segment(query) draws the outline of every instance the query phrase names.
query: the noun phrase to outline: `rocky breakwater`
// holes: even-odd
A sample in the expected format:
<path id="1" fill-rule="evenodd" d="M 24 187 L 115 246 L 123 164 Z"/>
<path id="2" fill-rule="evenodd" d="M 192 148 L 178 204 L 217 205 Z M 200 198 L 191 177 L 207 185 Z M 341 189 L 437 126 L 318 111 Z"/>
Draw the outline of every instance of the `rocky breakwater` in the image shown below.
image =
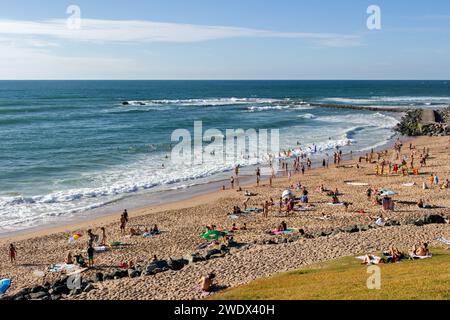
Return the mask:
<path id="1" fill-rule="evenodd" d="M 410 136 L 446 136 L 450 135 L 450 106 L 446 108 L 437 110 L 425 109 L 418 109 L 408 110 L 395 129 L 395 130 L 403 135 Z"/>

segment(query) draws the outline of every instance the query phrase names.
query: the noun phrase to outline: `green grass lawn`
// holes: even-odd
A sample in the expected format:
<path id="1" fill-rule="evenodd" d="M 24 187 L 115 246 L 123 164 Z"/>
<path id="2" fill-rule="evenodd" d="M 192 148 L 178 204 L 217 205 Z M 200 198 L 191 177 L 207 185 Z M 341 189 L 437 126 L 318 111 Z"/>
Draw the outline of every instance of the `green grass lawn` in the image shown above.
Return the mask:
<path id="1" fill-rule="evenodd" d="M 439 299 L 450 299 L 450 250 L 432 249 L 433 258 L 424 260 L 404 261 L 394 264 L 382 264 L 378 265 L 381 269 L 381 290 L 368 290 L 367 285 L 367 280 L 370 275 L 367 271 L 367 267 L 354 257 L 348 257 L 337 260 L 316 265 L 310 267 L 257 280 L 247 285 L 229 289 L 210 298 L 216 300 L 335 300 L 418 299 L 422 300 Z"/>

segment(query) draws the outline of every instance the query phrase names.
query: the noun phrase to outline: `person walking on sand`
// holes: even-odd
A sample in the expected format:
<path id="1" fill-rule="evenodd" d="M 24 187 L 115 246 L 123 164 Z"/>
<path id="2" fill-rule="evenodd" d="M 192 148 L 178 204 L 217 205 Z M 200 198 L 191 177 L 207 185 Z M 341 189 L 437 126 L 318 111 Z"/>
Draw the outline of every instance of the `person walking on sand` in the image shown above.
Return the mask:
<path id="1" fill-rule="evenodd" d="M 11 264 L 15 263 L 17 254 L 17 251 L 14 245 L 11 242 L 9 249 L 9 255 Z"/>
<path id="2" fill-rule="evenodd" d="M 92 245 L 93 244 L 90 244 L 87 250 L 88 260 L 88 267 L 90 268 L 94 266 L 94 253 L 95 251 Z"/>
<path id="3" fill-rule="evenodd" d="M 120 220 L 120 230 L 122 235 L 125 234 L 125 229 L 127 220 L 126 219 L 124 215 L 125 214 L 122 214 Z"/>
<path id="4" fill-rule="evenodd" d="M 231 189 L 234 189 L 234 183 L 235 181 L 233 175 L 232 177 L 231 175 L 230 180 Z"/>
<path id="5" fill-rule="evenodd" d="M 128 220 L 128 213 L 126 208 L 123 213 L 123 215 L 125 219 L 126 222 L 128 223 L 129 218 Z"/>
<path id="6" fill-rule="evenodd" d="M 101 227 L 102 235 L 101 243 L 99 243 L 103 246 L 106 246 L 107 242 L 107 238 L 106 231 L 105 227 Z"/>
<path id="7" fill-rule="evenodd" d="M 269 202 L 267 201 L 266 200 L 263 206 L 263 216 L 264 218 L 268 218 L 269 208 Z"/>

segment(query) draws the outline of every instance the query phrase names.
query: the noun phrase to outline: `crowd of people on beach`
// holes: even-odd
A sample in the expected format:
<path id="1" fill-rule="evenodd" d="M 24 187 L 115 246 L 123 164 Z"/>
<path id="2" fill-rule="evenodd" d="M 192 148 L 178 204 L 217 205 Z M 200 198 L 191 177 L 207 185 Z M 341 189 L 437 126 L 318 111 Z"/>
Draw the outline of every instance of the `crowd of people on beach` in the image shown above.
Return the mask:
<path id="1" fill-rule="evenodd" d="M 410 251 L 407 254 L 403 252 L 396 247 L 395 246 L 391 246 L 388 251 L 383 252 L 381 257 L 375 255 L 369 254 L 362 257 L 363 262 L 361 263 L 366 265 L 375 264 L 396 263 L 401 261 L 403 259 L 407 259 L 411 260 L 416 259 L 422 259 L 431 258 L 432 256 L 428 247 L 428 243 L 424 243 L 420 245 L 414 245 Z"/>
<path id="2" fill-rule="evenodd" d="M 301 154 L 290 159 L 280 158 L 278 163 L 282 175 L 288 178 L 289 185 L 284 193 L 276 201 L 272 198 L 265 200 L 256 208 L 249 208 L 249 202 L 258 194 L 246 191 L 242 194 L 245 198 L 242 204 L 243 209 L 236 204 L 229 216 L 237 217 L 241 215 L 256 212 L 260 212 L 263 218 L 267 219 L 271 215 L 279 216 L 284 213 L 286 217 L 295 212 L 314 210 L 315 204 L 310 200 L 311 194 L 309 188 L 298 181 L 293 185 L 290 180 L 296 175 L 305 175 L 306 170 L 312 169 L 312 160 L 305 154 Z M 424 148 L 419 152 L 411 143 L 409 147 L 409 157 L 401 155 L 403 144 L 398 140 L 395 144 L 392 158 L 388 160 L 389 152 L 385 151 L 376 153 L 372 150 L 359 158 L 356 167 L 359 169 L 365 159 L 366 164 L 375 164 L 375 176 L 381 176 L 395 174 L 406 176 L 410 174 L 419 175 L 421 168 L 425 167 L 430 157 L 429 149 Z M 87 239 L 86 250 L 78 252 L 74 255 L 69 251 L 64 260 L 67 265 L 77 265 L 83 268 L 94 268 L 94 258 L 97 253 L 105 251 L 121 243 L 110 242 L 105 227 L 100 227 L 100 236 L 90 229 L 85 232 Z M 414 246 L 410 252 L 406 255 L 393 246 L 381 258 L 370 254 L 364 257 L 363 264 L 398 262 L 405 257 L 429 257 L 428 243 L 424 243 L 419 246 Z M 234 222 L 229 229 L 218 229 L 216 225 L 206 225 L 205 233 L 215 236 L 220 231 L 219 235 L 207 244 L 229 246 L 235 243 L 234 237 L 236 233 L 248 230 L 246 222 L 239 226 Z M 137 226 L 129 227 L 130 218 L 127 210 L 124 210 L 120 217 L 119 223 L 120 235 L 134 237 L 138 236 L 149 237 L 159 235 L 161 232 L 156 224 L 149 228 L 141 228 Z M 394 211 L 394 202 L 385 190 L 379 190 L 369 187 L 365 193 L 368 202 L 375 206 L 380 206 L 381 212 Z M 340 200 L 345 196 L 336 188 L 327 188 L 322 183 L 315 191 L 330 198 L 329 205 L 342 206 L 347 213 L 354 203 Z M 441 189 L 450 189 L 450 183 L 448 179 L 441 181 L 435 173 L 429 175 L 429 186 L 424 182 L 423 189 L 437 187 Z M 303 236 L 306 232 L 302 229 L 288 228 L 287 222 L 283 220 L 272 230 L 265 231 L 276 235 L 288 232 L 296 232 Z M 210 273 L 200 279 L 199 286 L 202 291 L 207 292 L 211 290 L 216 274 Z M 230 188 L 243 192 L 240 186 L 240 165 L 234 167 L 234 175 L 230 177 Z M 333 162 L 336 168 L 340 168 L 343 155 L 342 150 L 336 148 L 333 157 Z M 11 243 L 8 251 L 11 264 L 16 264 L 17 248 Z M 425 203 L 423 199 L 417 199 L 416 204 L 418 209 L 431 209 L 437 206 Z M 262 182 L 262 169 L 258 166 L 255 170 L 256 187 L 260 187 Z M 381 213 L 375 217 L 369 217 L 380 227 L 386 223 L 385 217 Z M 276 175 L 273 166 L 268 177 L 270 188 Z M 322 160 L 322 169 L 329 169 L 328 157 Z M 321 219 L 332 219 L 332 214 L 322 214 Z M 128 267 L 133 266 L 134 262 L 130 261 L 119 264 Z M 77 239 L 85 235 L 77 234 Z M 364 213 L 364 210 L 359 210 L 358 213 Z M 155 254 L 153 261 L 158 260 Z M 415 159 L 419 159 L 417 167 Z M 87 259 L 82 255 L 85 251 Z M 76 239 L 73 235 L 70 239 Z"/>

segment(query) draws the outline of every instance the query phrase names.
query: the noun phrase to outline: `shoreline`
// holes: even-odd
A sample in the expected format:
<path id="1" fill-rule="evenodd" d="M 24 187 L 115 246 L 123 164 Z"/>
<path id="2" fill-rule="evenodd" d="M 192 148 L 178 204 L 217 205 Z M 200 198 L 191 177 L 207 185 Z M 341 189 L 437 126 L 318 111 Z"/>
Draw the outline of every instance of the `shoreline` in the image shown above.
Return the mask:
<path id="1" fill-rule="evenodd" d="M 121 214 L 120 210 L 127 209 L 131 218 L 144 216 L 153 213 L 158 213 L 164 211 L 184 209 L 194 207 L 200 204 L 207 204 L 226 196 L 226 192 L 235 191 L 228 189 L 229 181 L 225 180 L 214 180 L 180 189 L 170 190 L 164 190 L 131 195 L 128 197 L 114 202 L 114 208 L 109 204 L 96 209 L 79 212 L 76 216 L 64 218 L 59 222 L 41 225 L 20 230 L 0 233 L 0 241 L 18 241 L 51 234 L 55 233 L 66 232 L 77 229 L 86 229 L 102 224 L 108 224 L 118 220 Z M 253 175 L 240 176 L 241 182 L 240 187 L 244 188 L 252 188 L 256 186 Z M 352 153 L 343 153 L 343 165 L 359 156 L 364 155 L 366 151 L 359 151 Z M 382 145 L 372 148 L 376 152 L 391 149 L 395 142 L 395 134 L 391 139 Z M 312 160 L 312 168 L 308 171 L 320 169 L 321 165 L 321 160 Z M 403 143 L 413 141 L 418 137 L 413 137 L 399 136 Z M 253 172 L 257 165 L 256 165 L 245 167 Z M 286 178 L 283 174 L 275 176 L 277 180 Z M 262 184 L 269 179 L 263 175 Z M 228 188 L 225 191 L 221 190 L 224 184 Z M 122 204 L 123 209 L 117 209 L 118 204 Z M 175 201 L 170 197 L 175 194 Z M 137 202 L 140 204 L 134 204 L 131 202 Z M 331 155 L 328 159 L 332 159 Z"/>

